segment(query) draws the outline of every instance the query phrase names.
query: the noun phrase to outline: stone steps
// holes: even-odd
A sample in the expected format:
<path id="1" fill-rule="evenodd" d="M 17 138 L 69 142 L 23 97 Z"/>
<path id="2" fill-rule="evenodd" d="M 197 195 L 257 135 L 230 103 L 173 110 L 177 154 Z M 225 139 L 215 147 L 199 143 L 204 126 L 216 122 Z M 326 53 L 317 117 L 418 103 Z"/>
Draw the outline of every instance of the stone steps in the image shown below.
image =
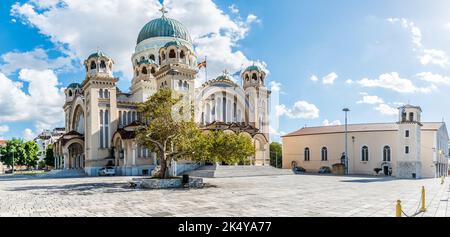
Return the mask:
<path id="1" fill-rule="evenodd" d="M 67 170 L 53 170 L 47 173 L 43 174 L 36 175 L 36 177 L 41 178 L 66 178 L 83 177 L 87 176 L 84 170 L 82 169 L 71 169 Z"/>
<path id="2" fill-rule="evenodd" d="M 214 178 L 222 178 L 241 177 L 264 176 L 292 175 L 294 173 L 290 170 L 277 169 L 273 167 L 267 166 L 204 166 L 196 170 L 184 173 L 193 177 Z"/>

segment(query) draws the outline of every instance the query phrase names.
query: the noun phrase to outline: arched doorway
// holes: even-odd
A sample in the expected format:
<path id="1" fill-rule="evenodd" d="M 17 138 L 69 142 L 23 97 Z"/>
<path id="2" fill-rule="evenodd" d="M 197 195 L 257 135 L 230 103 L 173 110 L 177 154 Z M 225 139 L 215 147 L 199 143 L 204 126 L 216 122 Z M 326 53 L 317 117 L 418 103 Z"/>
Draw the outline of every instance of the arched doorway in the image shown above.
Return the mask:
<path id="1" fill-rule="evenodd" d="M 85 159 L 83 145 L 77 142 L 74 142 L 68 146 L 69 162 L 69 168 L 72 169 L 84 169 L 85 167 Z"/>

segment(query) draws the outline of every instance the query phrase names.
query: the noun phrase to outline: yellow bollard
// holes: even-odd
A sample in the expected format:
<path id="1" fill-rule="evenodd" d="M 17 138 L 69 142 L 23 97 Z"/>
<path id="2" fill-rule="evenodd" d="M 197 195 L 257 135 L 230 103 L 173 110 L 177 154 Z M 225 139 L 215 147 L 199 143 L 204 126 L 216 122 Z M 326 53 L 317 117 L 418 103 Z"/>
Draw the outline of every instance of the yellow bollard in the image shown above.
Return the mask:
<path id="1" fill-rule="evenodd" d="M 402 217 L 402 212 L 401 201 L 399 200 L 397 200 L 396 211 L 396 217 Z"/>
<path id="2" fill-rule="evenodd" d="M 426 212 L 427 210 L 425 206 L 425 188 L 426 187 L 422 186 L 422 190 L 421 203 L 422 204 L 421 207 L 420 212 Z"/>

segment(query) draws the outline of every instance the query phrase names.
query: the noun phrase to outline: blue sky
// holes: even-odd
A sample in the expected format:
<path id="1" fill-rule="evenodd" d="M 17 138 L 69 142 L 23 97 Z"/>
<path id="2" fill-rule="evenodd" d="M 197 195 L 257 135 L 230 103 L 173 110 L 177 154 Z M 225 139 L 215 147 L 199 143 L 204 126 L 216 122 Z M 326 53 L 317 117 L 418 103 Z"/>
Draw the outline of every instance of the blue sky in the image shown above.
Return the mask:
<path id="1" fill-rule="evenodd" d="M 450 6 L 448 1 L 392 0 L 366 1 L 349 0 L 343 1 L 318 0 L 314 1 L 264 1 L 260 0 L 214 1 L 207 0 L 189 1 L 172 0 L 165 2 L 169 10 L 168 16 L 176 18 L 186 24 L 193 34 L 199 56 L 211 58 L 211 76 L 219 74 L 223 69 L 234 71 L 253 61 L 260 61 L 270 71 L 268 86 L 279 93 L 280 105 L 273 105 L 272 110 L 279 118 L 279 124 L 272 123 L 273 139 L 278 139 L 278 135 L 291 132 L 304 126 L 320 126 L 328 123 L 337 124 L 343 121 L 342 107 L 350 107 L 350 123 L 396 121 L 395 108 L 400 104 L 409 102 L 423 107 L 423 121 L 439 121 L 450 118 L 450 96 L 447 92 L 450 86 L 448 54 L 450 50 L 450 17 L 447 12 Z M 122 90 L 127 90 L 130 84 L 127 70 L 131 69 L 130 59 L 139 29 L 148 21 L 158 16 L 158 0 L 129 1 L 125 9 L 118 0 L 80 1 L 75 5 L 72 0 L 53 0 L 49 1 L 29 0 L 20 1 L 4 0 L 0 7 L 0 82 L 4 89 L 0 89 L 0 138 L 31 137 L 42 129 L 62 125 L 62 110 L 50 109 L 61 104 L 51 102 L 61 97 L 61 89 L 73 82 L 81 82 L 84 78 L 81 61 L 99 46 L 116 60 L 116 75 L 121 78 L 119 85 Z M 15 86 L 23 92 L 17 97 L 6 85 Z M 111 9 L 105 10 L 101 3 L 109 3 Z M 194 14 L 189 13 L 203 8 Z"/>

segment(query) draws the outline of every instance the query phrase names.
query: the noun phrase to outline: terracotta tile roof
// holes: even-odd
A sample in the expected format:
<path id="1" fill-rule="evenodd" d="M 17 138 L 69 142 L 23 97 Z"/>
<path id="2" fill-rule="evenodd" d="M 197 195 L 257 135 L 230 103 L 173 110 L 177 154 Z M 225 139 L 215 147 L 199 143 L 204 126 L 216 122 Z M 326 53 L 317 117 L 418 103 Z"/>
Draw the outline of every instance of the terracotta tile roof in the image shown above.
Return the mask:
<path id="1" fill-rule="evenodd" d="M 309 127 L 303 128 L 294 132 L 288 134 L 282 137 L 304 136 L 309 135 L 329 134 L 338 133 L 345 133 L 345 125 L 338 125 L 336 126 L 331 126 Z M 348 124 L 348 132 L 369 132 L 390 131 L 398 131 L 398 123 L 368 123 L 366 124 Z M 431 122 L 432 123 L 423 123 L 422 130 L 437 130 L 446 124 L 440 121 L 435 123 Z"/>

